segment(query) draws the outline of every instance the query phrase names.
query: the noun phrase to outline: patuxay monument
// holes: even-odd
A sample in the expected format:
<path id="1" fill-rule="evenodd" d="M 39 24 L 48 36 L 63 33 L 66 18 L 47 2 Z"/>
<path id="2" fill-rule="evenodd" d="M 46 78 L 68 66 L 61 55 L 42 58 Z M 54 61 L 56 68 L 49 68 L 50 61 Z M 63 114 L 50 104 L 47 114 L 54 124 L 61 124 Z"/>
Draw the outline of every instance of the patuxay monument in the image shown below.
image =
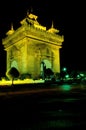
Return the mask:
<path id="1" fill-rule="evenodd" d="M 15 67 L 20 73 L 21 74 L 30 74 L 32 78 L 36 78 L 35 77 L 39 78 L 43 73 L 44 66 L 47 68 L 45 69 L 49 68 L 55 73 L 60 73 L 60 48 L 62 48 L 62 42 L 64 41 L 64 37 L 59 35 L 59 30 L 55 29 L 52 23 L 52 25 L 51 28 L 47 30 L 46 27 L 39 24 L 38 19 L 37 21 L 38 17 L 32 13 L 28 13 L 26 17 L 21 21 L 20 20 L 21 25 L 18 29 L 14 30 L 12 25 L 11 30 L 10 30 L 6 33 L 6 37 L 2 40 L 2 43 L 7 54 L 6 56 L 7 61 L 6 65 L 6 71 L 8 71 L 11 67 Z"/>

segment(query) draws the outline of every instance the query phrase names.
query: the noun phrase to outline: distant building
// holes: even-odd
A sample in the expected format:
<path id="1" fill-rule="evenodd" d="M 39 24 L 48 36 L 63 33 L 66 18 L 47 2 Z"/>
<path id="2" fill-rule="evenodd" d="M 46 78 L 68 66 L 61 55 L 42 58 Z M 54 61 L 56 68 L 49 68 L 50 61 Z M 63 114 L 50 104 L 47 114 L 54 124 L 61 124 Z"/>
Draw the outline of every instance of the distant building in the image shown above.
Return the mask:
<path id="1" fill-rule="evenodd" d="M 61 47 L 63 40 L 64 42 L 64 37 L 58 34 L 59 30 L 58 30 L 53 27 L 53 23 L 50 29 L 46 30 L 46 27 L 43 26 L 39 24 L 39 23 L 37 20 L 38 16 L 35 15 L 31 13 L 27 15 L 28 16 L 21 21 L 20 20 L 21 26 L 16 30 L 14 30 L 12 25 L 10 30 L 6 33 L 7 37 L 3 39 L 2 42 L 7 53 L 7 64 L 6 71 L 7 71 L 12 67 L 14 67 L 18 69 L 21 75 L 22 74 L 29 74 L 33 77 L 31 78 L 39 78 L 43 73 L 44 66 L 47 68 L 45 69 L 49 68 L 55 73 L 60 73 L 60 55 L 59 51 Z"/>

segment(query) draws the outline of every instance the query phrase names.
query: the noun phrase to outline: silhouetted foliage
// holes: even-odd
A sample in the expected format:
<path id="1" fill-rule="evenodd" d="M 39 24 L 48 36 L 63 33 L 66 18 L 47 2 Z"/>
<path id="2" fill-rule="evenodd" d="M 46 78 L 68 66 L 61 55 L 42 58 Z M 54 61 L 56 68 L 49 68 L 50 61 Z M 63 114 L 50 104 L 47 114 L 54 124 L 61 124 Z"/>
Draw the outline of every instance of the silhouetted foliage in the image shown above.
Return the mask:
<path id="1" fill-rule="evenodd" d="M 13 86 L 13 81 L 14 79 L 19 77 L 19 71 L 14 67 L 12 67 L 6 74 L 9 79 L 12 79 L 12 84 Z"/>
<path id="2" fill-rule="evenodd" d="M 49 77 L 55 74 L 53 72 L 50 68 L 47 68 L 44 73 L 45 73 L 45 77 Z"/>
<path id="3" fill-rule="evenodd" d="M 54 74 L 52 70 L 49 68 L 48 67 L 45 71 L 45 74 L 48 75 L 53 75 Z"/>

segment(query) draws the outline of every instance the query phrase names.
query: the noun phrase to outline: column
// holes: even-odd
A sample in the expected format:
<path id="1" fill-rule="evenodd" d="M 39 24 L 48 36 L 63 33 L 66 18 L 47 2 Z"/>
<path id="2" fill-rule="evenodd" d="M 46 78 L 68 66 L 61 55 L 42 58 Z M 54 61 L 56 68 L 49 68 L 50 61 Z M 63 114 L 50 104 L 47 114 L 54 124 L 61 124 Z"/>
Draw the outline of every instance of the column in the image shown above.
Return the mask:
<path id="1" fill-rule="evenodd" d="M 53 71 L 56 73 L 60 73 L 60 59 L 59 48 L 55 50 L 54 53 L 53 68 Z"/>

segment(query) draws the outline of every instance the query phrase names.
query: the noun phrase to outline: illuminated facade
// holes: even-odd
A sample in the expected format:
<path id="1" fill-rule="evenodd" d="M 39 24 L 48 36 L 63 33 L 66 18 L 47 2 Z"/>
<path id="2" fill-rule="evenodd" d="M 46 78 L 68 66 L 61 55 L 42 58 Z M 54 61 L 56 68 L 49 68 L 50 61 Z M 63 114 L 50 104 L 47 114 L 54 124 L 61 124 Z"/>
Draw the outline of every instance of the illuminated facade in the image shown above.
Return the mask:
<path id="1" fill-rule="evenodd" d="M 59 51 L 64 40 L 63 36 L 61 36 L 58 34 L 59 30 L 55 29 L 52 23 L 52 27 L 51 28 L 47 30 L 46 27 L 43 26 L 39 24 L 37 20 L 38 16 L 35 15 L 30 13 L 31 14 L 28 14 L 26 18 L 21 21 L 21 26 L 16 30 L 13 29 L 13 25 L 11 28 L 6 34 L 8 36 L 2 40 L 2 44 L 3 44 L 5 49 L 7 53 L 7 71 L 12 67 L 14 67 L 18 69 L 21 75 L 22 74 L 31 74 L 32 78 L 38 77 L 43 74 L 43 68 L 45 64 L 46 68 L 50 68 L 54 73 L 59 73 L 60 71 L 60 55 Z"/>

